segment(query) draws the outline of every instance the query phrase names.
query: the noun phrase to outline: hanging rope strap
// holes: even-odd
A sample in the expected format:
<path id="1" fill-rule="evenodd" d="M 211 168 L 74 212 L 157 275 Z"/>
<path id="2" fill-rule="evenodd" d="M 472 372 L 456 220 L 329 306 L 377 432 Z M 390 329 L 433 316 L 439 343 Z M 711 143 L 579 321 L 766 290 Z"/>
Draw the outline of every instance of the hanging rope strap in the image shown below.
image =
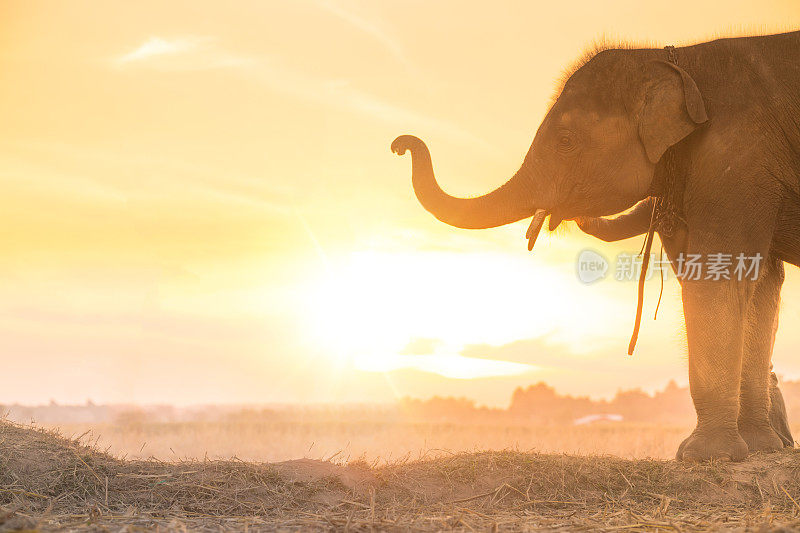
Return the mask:
<path id="1" fill-rule="evenodd" d="M 646 276 L 649 265 L 655 226 L 656 210 L 658 202 L 654 202 L 650 223 L 646 238 L 644 247 L 641 270 L 638 282 L 638 296 L 637 309 L 634 328 L 628 349 L 628 355 L 632 355 L 637 342 L 640 327 L 643 308 L 643 304 L 644 288 Z"/>
<path id="2" fill-rule="evenodd" d="M 645 279 L 649 267 L 652 244 L 656 225 L 662 238 L 673 236 L 678 221 L 684 222 L 678 214 L 674 197 L 678 192 L 675 185 L 676 173 L 674 154 L 672 150 L 667 150 L 663 156 L 665 185 L 661 196 L 655 199 L 649 227 L 644 245 L 642 263 L 638 284 L 638 296 L 637 309 L 634 328 L 628 349 L 628 355 L 632 355 L 637 342 L 642 316 Z M 674 46 L 666 46 L 668 61 L 677 65 L 676 50 Z M 661 270 L 661 287 L 654 317 L 656 319 L 663 293 L 663 270 Z M 663 269 L 663 242 L 659 268 Z"/>
<path id="3" fill-rule="evenodd" d="M 654 314 L 653 320 L 657 320 L 658 311 L 660 307 L 660 304 L 662 299 L 664 287 L 663 256 L 663 242 L 662 240 L 659 256 L 659 265 L 660 285 L 660 289 L 659 296 Z"/>

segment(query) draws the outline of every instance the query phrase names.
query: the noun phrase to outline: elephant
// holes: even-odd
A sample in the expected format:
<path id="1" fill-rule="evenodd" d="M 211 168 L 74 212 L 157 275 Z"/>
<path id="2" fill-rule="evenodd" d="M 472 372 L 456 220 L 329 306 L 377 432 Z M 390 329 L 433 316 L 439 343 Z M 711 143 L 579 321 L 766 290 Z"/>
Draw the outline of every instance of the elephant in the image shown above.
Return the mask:
<path id="1" fill-rule="evenodd" d="M 396 154 L 412 153 L 412 187 L 421 205 L 441 221 L 458 228 L 475 229 L 491 228 L 534 217 L 528 235 L 532 243 L 547 215 L 551 232 L 564 220 L 576 220 L 584 231 L 607 240 L 656 231 L 679 278 L 687 339 L 690 392 L 697 415 L 696 427 L 678 448 L 676 458 L 681 461 L 742 460 L 751 452 L 773 452 L 793 444 L 782 399 L 770 367 L 785 261 L 800 267 L 800 202 L 793 202 L 800 194 L 800 31 L 781 34 L 725 38 L 682 47 L 651 48 L 611 47 L 597 50 L 570 73 L 539 127 L 518 171 L 500 187 L 482 196 L 461 199 L 447 194 L 437 184 L 428 147 L 413 135 L 398 136 L 390 147 Z M 712 272 L 712 263 L 722 257 L 752 262 L 745 277 Z M 689 256 L 702 258 L 698 276 L 681 270 Z"/>

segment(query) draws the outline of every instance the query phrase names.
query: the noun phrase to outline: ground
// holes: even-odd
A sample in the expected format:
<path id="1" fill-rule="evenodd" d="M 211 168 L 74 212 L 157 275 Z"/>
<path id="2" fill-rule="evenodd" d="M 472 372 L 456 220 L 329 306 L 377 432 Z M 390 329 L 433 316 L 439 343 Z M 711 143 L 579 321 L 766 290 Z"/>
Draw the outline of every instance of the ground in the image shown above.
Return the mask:
<path id="1" fill-rule="evenodd" d="M 375 466 L 360 462 L 341 464 L 307 459 L 277 463 L 254 463 L 238 461 L 126 461 L 47 430 L 0 421 L 0 530 L 80 530 L 84 531 L 185 530 L 324 530 L 379 531 L 500 530 L 504 531 L 549 530 L 649 531 L 666 530 L 734 530 L 763 531 L 800 529 L 800 454 L 790 451 L 768 455 L 755 455 L 743 463 L 686 465 L 666 460 L 628 460 L 605 456 L 572 456 L 501 451 L 455 454 Z"/>

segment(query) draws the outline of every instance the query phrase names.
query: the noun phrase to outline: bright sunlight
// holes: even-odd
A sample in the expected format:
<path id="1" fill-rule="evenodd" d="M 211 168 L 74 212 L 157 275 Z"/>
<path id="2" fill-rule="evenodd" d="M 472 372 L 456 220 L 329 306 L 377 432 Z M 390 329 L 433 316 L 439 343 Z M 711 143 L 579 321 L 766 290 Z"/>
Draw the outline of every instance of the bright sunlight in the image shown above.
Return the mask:
<path id="1" fill-rule="evenodd" d="M 570 302 L 578 291 L 587 292 L 574 277 L 540 264 L 525 256 L 512 260 L 498 254 L 481 253 L 423 252 L 410 253 L 358 252 L 345 257 L 331 266 L 326 276 L 314 283 L 306 299 L 316 340 L 342 365 L 351 365 L 360 370 L 382 372 L 405 368 L 414 368 L 452 378 L 472 378 L 514 375 L 535 370 L 533 365 L 461 356 L 465 347 L 473 345 L 503 345 L 521 338 L 536 338 L 548 335 L 562 342 L 579 344 L 584 335 L 592 335 L 599 325 L 596 319 L 583 321 L 589 325 L 578 333 L 569 330 L 577 315 L 591 312 L 591 306 L 575 309 Z"/>

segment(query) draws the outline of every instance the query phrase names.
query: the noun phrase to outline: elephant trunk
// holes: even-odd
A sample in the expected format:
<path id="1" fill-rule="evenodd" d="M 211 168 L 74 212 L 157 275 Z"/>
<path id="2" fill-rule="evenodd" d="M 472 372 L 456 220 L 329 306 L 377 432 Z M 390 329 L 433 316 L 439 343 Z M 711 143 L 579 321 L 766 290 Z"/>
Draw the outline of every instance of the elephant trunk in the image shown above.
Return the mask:
<path id="1" fill-rule="evenodd" d="M 403 135 L 394 140 L 391 146 L 392 151 L 402 156 L 409 149 L 412 156 L 412 182 L 415 193 L 423 207 L 441 221 L 453 226 L 466 229 L 483 229 L 497 227 L 518 221 L 532 216 L 537 209 L 532 203 L 533 193 L 533 182 L 528 168 L 525 164 L 515 175 L 504 184 L 488 194 L 473 198 L 458 198 L 449 195 L 441 189 L 435 179 L 429 151 L 424 142 L 415 136 Z"/>

